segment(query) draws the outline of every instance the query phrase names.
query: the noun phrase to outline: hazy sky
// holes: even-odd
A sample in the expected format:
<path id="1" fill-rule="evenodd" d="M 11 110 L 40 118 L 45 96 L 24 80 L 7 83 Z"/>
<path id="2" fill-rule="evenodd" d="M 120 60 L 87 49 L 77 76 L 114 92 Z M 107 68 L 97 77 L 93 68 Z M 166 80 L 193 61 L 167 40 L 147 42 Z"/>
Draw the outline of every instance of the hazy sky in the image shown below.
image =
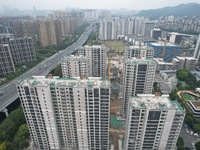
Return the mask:
<path id="1" fill-rule="evenodd" d="M 200 3 L 200 0 L 0 0 L 0 7 L 3 7 L 3 5 L 7 5 L 11 8 L 26 9 L 32 9 L 34 5 L 37 9 L 63 9 L 68 7 L 85 8 L 92 8 L 117 9 L 123 8 L 139 10 L 146 9 L 150 9 L 159 8 L 167 6 L 174 6 L 183 3 L 188 3 L 195 2 Z"/>

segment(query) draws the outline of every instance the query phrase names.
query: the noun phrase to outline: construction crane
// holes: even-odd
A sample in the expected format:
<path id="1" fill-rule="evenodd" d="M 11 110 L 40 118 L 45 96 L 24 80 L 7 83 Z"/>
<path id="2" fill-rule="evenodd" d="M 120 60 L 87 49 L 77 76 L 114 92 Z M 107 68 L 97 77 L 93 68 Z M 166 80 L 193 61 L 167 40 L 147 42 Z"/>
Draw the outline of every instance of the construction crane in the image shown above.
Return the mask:
<path id="1" fill-rule="evenodd" d="M 108 73 L 108 80 L 110 80 L 110 66 L 111 68 L 110 56 L 107 50 L 107 54 L 108 64 L 108 69 L 107 67 L 108 71 L 107 69 Z"/>
<path id="2" fill-rule="evenodd" d="M 162 53 L 162 58 L 164 61 L 164 57 L 166 48 L 166 40 L 164 40 L 164 45 Z"/>

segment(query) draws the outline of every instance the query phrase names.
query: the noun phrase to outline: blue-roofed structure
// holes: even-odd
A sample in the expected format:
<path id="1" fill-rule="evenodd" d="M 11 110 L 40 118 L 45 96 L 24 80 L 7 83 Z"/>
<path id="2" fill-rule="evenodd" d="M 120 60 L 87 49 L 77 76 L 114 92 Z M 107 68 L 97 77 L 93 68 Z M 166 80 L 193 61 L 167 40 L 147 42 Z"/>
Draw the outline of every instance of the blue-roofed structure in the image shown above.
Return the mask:
<path id="1" fill-rule="evenodd" d="M 177 57 L 175 56 L 180 56 L 180 52 L 181 48 L 180 46 L 169 43 L 166 43 L 166 46 L 164 56 L 164 61 L 169 62 L 170 62 L 173 60 L 171 59 Z M 149 43 L 148 45 L 154 49 L 154 58 L 162 58 L 163 51 L 164 47 L 164 42 L 160 42 L 162 41 L 155 43 Z"/>

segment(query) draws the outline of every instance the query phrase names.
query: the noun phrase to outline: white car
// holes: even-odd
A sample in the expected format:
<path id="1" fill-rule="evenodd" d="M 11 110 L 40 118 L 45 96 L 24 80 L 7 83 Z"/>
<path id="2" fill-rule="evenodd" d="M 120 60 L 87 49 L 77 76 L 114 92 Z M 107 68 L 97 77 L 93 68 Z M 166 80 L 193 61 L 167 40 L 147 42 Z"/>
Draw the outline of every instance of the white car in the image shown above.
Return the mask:
<path id="1" fill-rule="evenodd" d="M 195 138 L 196 137 L 199 137 L 198 133 L 194 133 Z"/>
<path id="2" fill-rule="evenodd" d="M 186 132 L 189 133 L 189 131 L 186 127 Z"/>

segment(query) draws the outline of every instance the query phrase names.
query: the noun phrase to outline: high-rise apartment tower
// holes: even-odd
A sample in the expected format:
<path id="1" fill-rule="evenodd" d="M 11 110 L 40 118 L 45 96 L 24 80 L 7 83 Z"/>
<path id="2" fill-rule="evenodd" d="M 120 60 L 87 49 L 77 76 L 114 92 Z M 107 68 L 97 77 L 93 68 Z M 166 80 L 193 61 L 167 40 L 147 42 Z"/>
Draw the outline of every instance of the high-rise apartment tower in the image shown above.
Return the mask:
<path id="1" fill-rule="evenodd" d="M 182 108 L 177 101 L 171 101 L 168 96 L 157 96 L 145 94 L 143 94 L 130 98 L 127 115 L 126 128 L 126 132 L 124 146 L 124 150 L 162 150 L 172 150 L 176 149 L 176 143 L 181 129 L 185 114 L 185 112 Z"/>
<path id="2" fill-rule="evenodd" d="M 67 56 L 63 58 L 62 63 L 61 61 L 62 74 L 64 78 L 81 77 L 81 76 L 88 77 L 89 75 L 89 68 L 88 59 L 84 56 L 80 55 L 78 56 L 70 55 L 72 56 Z"/>
<path id="3" fill-rule="evenodd" d="M 80 55 L 86 56 L 89 61 L 89 71 L 90 69 L 89 76 L 92 77 L 99 77 L 106 78 L 107 76 L 107 67 L 106 63 L 107 61 L 106 48 L 102 45 L 94 45 L 90 46 L 86 45 L 81 47 L 77 50 L 77 54 Z"/>
<path id="4" fill-rule="evenodd" d="M 133 57 L 135 58 L 126 59 L 124 63 L 123 80 L 123 90 L 122 88 L 123 96 L 121 112 L 123 117 L 126 117 L 128 106 L 128 104 L 130 97 L 135 96 L 138 94 L 151 94 L 152 92 L 153 85 L 156 67 L 156 63 L 153 59 L 139 58 Z"/>
<path id="5" fill-rule="evenodd" d="M 42 150 L 90 150 L 109 150 L 109 126 L 110 86 L 110 82 L 97 77 L 93 77 L 85 79 L 75 78 L 70 79 L 66 78 L 61 79 L 50 76 L 47 78 L 43 76 L 37 76 L 27 79 L 20 82 L 17 87 L 22 106 L 33 143 L 34 148 Z"/>

